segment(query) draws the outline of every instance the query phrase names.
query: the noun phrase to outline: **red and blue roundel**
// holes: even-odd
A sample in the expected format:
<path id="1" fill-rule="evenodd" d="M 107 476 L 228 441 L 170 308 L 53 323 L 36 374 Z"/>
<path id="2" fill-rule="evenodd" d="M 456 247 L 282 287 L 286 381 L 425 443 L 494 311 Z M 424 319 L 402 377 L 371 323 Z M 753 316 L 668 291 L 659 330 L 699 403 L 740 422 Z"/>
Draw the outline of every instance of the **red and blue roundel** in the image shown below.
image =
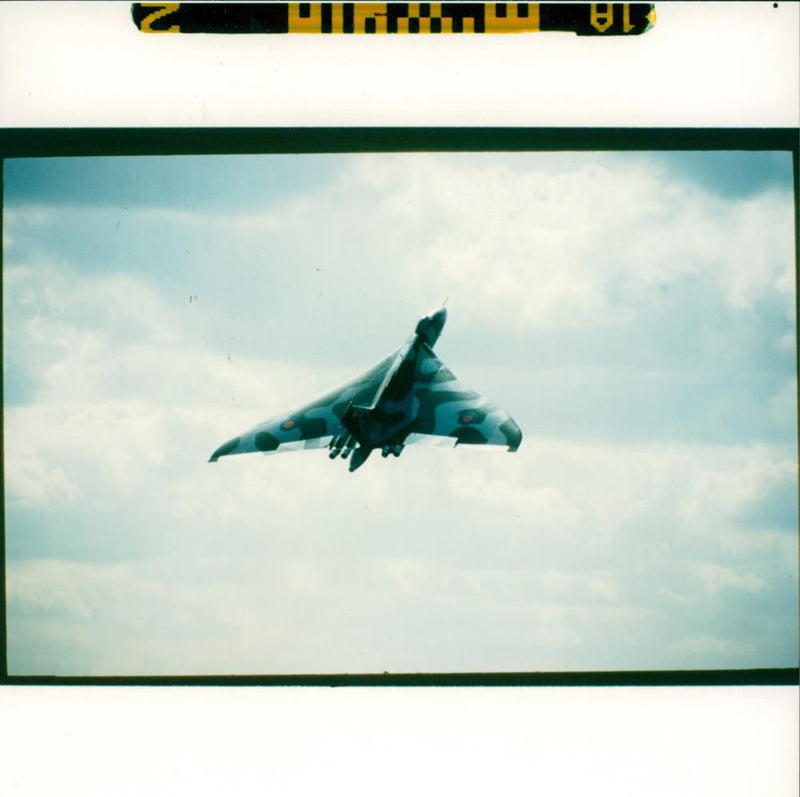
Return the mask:
<path id="1" fill-rule="evenodd" d="M 289 431 L 295 428 L 296 422 L 292 419 L 288 419 L 282 423 L 280 428 L 285 431 Z"/>
<path id="2" fill-rule="evenodd" d="M 458 415 L 458 422 L 463 425 L 469 425 L 479 423 L 484 419 L 484 414 L 475 410 L 461 410 Z"/>

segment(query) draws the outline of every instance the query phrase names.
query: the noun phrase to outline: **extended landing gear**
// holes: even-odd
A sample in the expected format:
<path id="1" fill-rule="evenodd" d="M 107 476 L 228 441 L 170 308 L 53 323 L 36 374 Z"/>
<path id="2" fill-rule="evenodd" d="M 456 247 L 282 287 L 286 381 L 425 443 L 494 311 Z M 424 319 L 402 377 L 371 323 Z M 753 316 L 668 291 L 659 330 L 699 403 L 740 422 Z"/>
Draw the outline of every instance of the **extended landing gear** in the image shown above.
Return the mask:
<path id="1" fill-rule="evenodd" d="M 329 458 L 334 459 L 340 456 L 344 459 L 350 458 L 349 467 L 349 471 L 353 472 L 365 462 L 372 450 L 373 449 L 362 446 L 353 434 L 345 433 L 333 439 L 329 445 Z"/>
<path id="2" fill-rule="evenodd" d="M 374 449 L 368 445 L 360 444 L 354 435 L 347 432 L 333 438 L 329 444 L 329 458 L 333 460 L 340 456 L 344 459 L 350 458 L 349 469 L 352 472 L 362 465 Z M 404 448 L 403 444 L 382 446 L 381 451 L 384 458 L 391 454 L 398 458 Z"/>
<path id="3" fill-rule="evenodd" d="M 404 444 L 397 444 L 399 445 L 387 446 L 382 447 L 382 457 L 386 458 L 391 454 L 395 456 L 395 457 L 399 457 L 401 453 L 404 448 Z"/>
<path id="4" fill-rule="evenodd" d="M 329 458 L 334 459 L 340 455 L 345 459 L 349 457 L 358 442 L 352 434 L 343 434 L 334 438 L 329 445 Z"/>

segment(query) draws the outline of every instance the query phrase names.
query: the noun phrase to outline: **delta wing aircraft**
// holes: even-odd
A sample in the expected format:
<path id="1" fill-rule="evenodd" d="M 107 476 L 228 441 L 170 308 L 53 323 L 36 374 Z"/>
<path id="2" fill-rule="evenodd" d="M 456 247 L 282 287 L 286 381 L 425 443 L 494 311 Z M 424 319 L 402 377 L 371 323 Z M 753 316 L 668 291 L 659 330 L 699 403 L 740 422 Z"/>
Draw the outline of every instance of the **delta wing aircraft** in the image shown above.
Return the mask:
<path id="1" fill-rule="evenodd" d="M 435 354 L 433 348 L 441 334 L 447 318 L 447 310 L 443 306 L 420 319 L 406 343 L 368 371 L 328 394 L 296 410 L 266 421 L 221 445 L 209 459 L 215 463 L 220 457 L 251 452 L 274 453 L 291 450 L 328 447 L 330 459 L 350 457 L 349 470 L 353 472 L 364 463 L 373 450 L 380 449 L 383 457 L 400 455 L 406 445 L 431 441 L 433 437 L 452 438 L 453 445 L 504 445 L 511 451 L 517 451 L 522 439 L 521 430 L 509 413 L 475 391 L 465 388 Z"/>

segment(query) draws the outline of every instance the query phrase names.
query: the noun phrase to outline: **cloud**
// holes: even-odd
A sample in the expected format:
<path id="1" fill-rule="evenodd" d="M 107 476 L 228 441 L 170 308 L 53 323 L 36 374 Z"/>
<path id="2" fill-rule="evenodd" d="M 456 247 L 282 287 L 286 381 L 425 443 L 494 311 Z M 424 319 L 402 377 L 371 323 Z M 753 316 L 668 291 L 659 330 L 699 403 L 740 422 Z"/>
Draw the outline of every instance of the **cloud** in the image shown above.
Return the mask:
<path id="1" fill-rule="evenodd" d="M 346 346 L 365 358 L 372 356 L 363 329 L 378 320 L 368 309 L 379 306 L 386 329 L 406 333 L 411 319 L 449 295 L 452 307 L 482 333 L 526 335 L 532 341 L 557 332 L 626 331 L 631 339 L 649 339 L 640 328 L 655 316 L 661 348 L 686 333 L 681 324 L 699 289 L 705 290 L 698 325 L 718 329 L 724 309 L 737 316 L 760 311 L 764 299 L 777 302 L 786 321 L 777 338 L 793 333 L 793 217 L 790 191 L 776 186 L 745 196 L 723 194 L 686 179 L 680 169 L 666 170 L 658 158 L 548 154 L 417 154 L 328 156 L 325 180 L 309 181 L 278 204 L 271 186 L 269 199 L 244 207 L 233 200 L 214 212 L 197 203 L 168 210 L 139 204 L 121 215 L 118 206 L 66 206 L 35 228 L 39 244 L 31 247 L 27 221 L 48 212 L 41 204 L 13 206 L 9 226 L 19 244 L 6 263 L 27 262 L 44 241 L 75 267 L 142 273 L 168 289 L 160 317 L 169 323 L 190 293 L 201 295 L 201 311 L 238 349 L 251 357 L 268 351 L 298 354 L 310 351 L 335 361 Z M 301 325 L 288 340 L 284 331 L 298 313 L 315 318 L 315 325 Z M 303 156 L 286 156 L 298 174 L 306 173 Z M 142 165 L 140 179 L 145 186 L 154 164 Z M 326 346 L 321 346 L 316 329 L 327 330 Z M 295 184 L 282 172 L 287 191 Z"/>
<path id="2" fill-rule="evenodd" d="M 746 647 L 719 619 L 736 615 L 739 605 L 774 609 L 778 575 L 794 573 L 797 550 L 792 537 L 753 527 L 748 548 L 727 549 L 729 535 L 738 531 L 720 510 L 713 492 L 688 515 L 681 515 L 682 498 L 716 469 L 731 467 L 734 480 L 759 473 L 767 452 L 671 450 L 664 446 L 622 450 L 552 441 L 515 454 L 478 457 L 479 452 L 417 449 L 406 452 L 393 469 L 373 469 L 356 485 L 320 452 L 235 460 L 214 466 L 190 465 L 174 480 L 162 468 L 151 471 L 135 497 L 113 504 L 132 516 L 132 529 L 147 530 L 136 562 L 12 561 L 9 571 L 12 651 L 15 672 L 32 666 L 31 650 L 53 650 L 52 626 L 66 623 L 80 642 L 61 666 L 73 672 L 260 672 L 560 668 L 659 666 L 698 661 L 719 666 L 755 666 L 760 660 L 760 635 L 770 635 L 774 661 L 789 662 L 795 645 L 789 635 L 775 649 L 780 613 L 770 613 L 770 623 L 748 630 Z M 555 492 L 569 494 L 573 509 L 559 528 L 560 503 L 548 504 L 555 514 L 527 511 Z M 500 484 L 504 473 L 512 488 L 496 497 L 485 485 Z M 463 473 L 484 487 L 465 497 Z M 689 633 L 717 641 L 700 647 L 685 643 Z M 30 647 L 17 647 L 24 628 Z M 688 468 L 682 485 L 673 480 Z"/>
<path id="3" fill-rule="evenodd" d="M 696 577 L 701 583 L 706 593 L 715 594 L 721 589 L 728 588 L 741 589 L 753 592 L 761 591 L 768 586 L 764 581 L 751 573 L 738 574 L 730 568 L 707 562 L 694 564 L 693 570 Z"/>
<path id="4" fill-rule="evenodd" d="M 694 636 L 684 638 L 668 645 L 669 649 L 673 651 L 694 656 L 711 654 L 715 656 L 724 656 L 730 652 L 733 643 L 711 636 Z"/>
<path id="5" fill-rule="evenodd" d="M 581 596 L 581 600 L 596 599 L 613 603 L 620 597 L 620 588 L 615 579 L 596 575 L 594 576 L 583 574 L 558 571 L 547 569 L 541 577 L 541 586 L 555 597 L 573 599 L 576 594 Z"/>
<path id="6" fill-rule="evenodd" d="M 421 257 L 410 260 L 416 276 L 447 292 L 476 319 L 492 321 L 514 330 L 577 325 L 590 328 L 630 323 L 642 301 L 655 302 L 664 290 L 680 286 L 682 280 L 705 273 L 713 274 L 726 305 L 735 310 L 747 309 L 764 294 L 777 287 L 790 311 L 793 288 L 792 246 L 793 218 L 788 193 L 774 188 L 743 201 L 715 195 L 635 161 L 583 167 L 556 173 L 540 167 L 537 156 L 521 157 L 513 165 L 473 166 L 467 156 L 408 155 L 391 157 L 369 156 L 352 163 L 354 190 L 372 189 L 378 199 L 374 215 L 386 217 L 381 225 L 393 229 L 413 224 L 419 238 L 413 244 Z"/>
<path id="7" fill-rule="evenodd" d="M 30 491 L 35 481 L 46 494 L 44 486 L 55 475 L 59 477 L 63 496 L 72 500 L 79 496 L 86 497 L 105 487 L 124 492 L 138 489 L 147 470 L 162 463 L 165 455 L 164 443 L 167 413 L 163 409 L 137 401 L 96 403 L 72 402 L 41 404 L 28 408 L 12 408 L 6 414 L 6 463 L 9 476 L 9 500 L 18 499 L 21 487 L 26 486 Z M 27 469 L 28 479 L 22 483 L 18 474 L 26 472 L 26 463 L 42 463 L 36 470 Z"/>
<path id="8" fill-rule="evenodd" d="M 450 480 L 450 491 L 461 500 L 485 507 L 488 511 L 506 516 L 535 518 L 540 528 L 556 530 L 571 526 L 581 519 L 581 511 L 554 486 L 534 486 L 535 482 L 522 478 L 515 483 L 507 478 L 507 470 L 503 469 L 494 477 L 485 468 L 485 463 L 476 463 L 473 468 L 457 467 Z"/>
<path id="9" fill-rule="evenodd" d="M 19 452 L 15 457 L 12 446 L 12 467 L 6 470 L 5 493 L 9 502 L 18 504 L 26 508 L 37 508 L 57 505 L 63 502 L 69 503 L 84 497 L 80 489 L 65 473 L 62 469 L 49 465 L 45 458 L 29 452 Z M 6 451 L 10 449 L 7 444 Z"/>

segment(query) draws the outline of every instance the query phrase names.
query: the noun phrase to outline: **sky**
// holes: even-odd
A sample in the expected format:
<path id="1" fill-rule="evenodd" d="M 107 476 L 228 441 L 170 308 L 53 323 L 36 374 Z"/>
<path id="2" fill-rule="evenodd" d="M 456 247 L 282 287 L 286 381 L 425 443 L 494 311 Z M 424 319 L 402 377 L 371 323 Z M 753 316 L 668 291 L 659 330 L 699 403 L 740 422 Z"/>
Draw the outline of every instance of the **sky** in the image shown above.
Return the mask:
<path id="1" fill-rule="evenodd" d="M 4 399 L 8 649 L 9 673 L 79 675 L 692 669 L 798 666 L 798 546 L 794 209 L 788 152 L 706 152 L 447 153 L 11 159 L 4 163 L 3 254 Z M 519 452 L 409 447 L 399 459 L 372 459 L 354 475 L 319 451 L 206 461 L 219 443 L 364 371 L 404 341 L 420 316 L 447 298 L 449 320 L 435 351 L 462 381 L 507 409 L 524 431 Z"/>

